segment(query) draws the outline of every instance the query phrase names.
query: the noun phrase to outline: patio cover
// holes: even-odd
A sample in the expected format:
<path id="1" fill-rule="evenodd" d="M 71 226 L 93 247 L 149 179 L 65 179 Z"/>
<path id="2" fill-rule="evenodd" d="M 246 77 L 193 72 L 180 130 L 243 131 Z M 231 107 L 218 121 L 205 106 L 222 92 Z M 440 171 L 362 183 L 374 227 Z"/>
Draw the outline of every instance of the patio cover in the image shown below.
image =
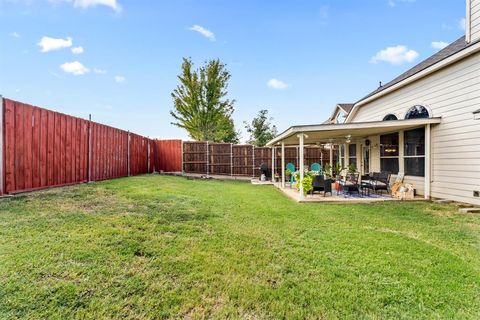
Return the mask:
<path id="1" fill-rule="evenodd" d="M 328 143 L 332 140 L 345 140 L 346 136 L 357 137 L 365 137 L 399 131 L 399 130 L 412 129 L 430 124 L 437 124 L 441 122 L 441 117 L 436 118 L 401 120 L 383 121 L 363 122 L 336 124 L 326 124 L 306 125 L 292 126 L 266 144 L 271 147 L 282 142 L 286 145 L 299 145 L 299 140 L 298 135 L 304 133 L 304 144 Z"/>

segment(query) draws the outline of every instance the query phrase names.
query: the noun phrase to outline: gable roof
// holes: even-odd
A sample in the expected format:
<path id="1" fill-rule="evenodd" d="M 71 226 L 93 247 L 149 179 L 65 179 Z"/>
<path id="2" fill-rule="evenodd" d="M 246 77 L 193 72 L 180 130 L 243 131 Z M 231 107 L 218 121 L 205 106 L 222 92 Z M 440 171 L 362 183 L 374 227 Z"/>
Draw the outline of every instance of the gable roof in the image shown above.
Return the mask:
<path id="1" fill-rule="evenodd" d="M 369 94 L 358 101 L 357 103 L 370 97 L 400 82 L 416 74 L 453 55 L 459 52 L 468 47 L 471 43 L 467 43 L 464 36 L 463 36 L 457 40 L 438 52 L 413 67 L 391 81 L 373 91 Z"/>
<path id="2" fill-rule="evenodd" d="M 349 114 L 352 109 L 354 105 L 353 103 L 340 103 L 336 105 L 341 108 L 341 109 L 347 113 L 347 115 Z"/>
<path id="3" fill-rule="evenodd" d="M 332 123 L 337 114 L 338 110 L 345 112 L 345 120 L 355 105 L 352 103 L 338 103 L 333 110 L 333 111 L 329 118 L 323 122 L 324 124 L 331 123 Z"/>

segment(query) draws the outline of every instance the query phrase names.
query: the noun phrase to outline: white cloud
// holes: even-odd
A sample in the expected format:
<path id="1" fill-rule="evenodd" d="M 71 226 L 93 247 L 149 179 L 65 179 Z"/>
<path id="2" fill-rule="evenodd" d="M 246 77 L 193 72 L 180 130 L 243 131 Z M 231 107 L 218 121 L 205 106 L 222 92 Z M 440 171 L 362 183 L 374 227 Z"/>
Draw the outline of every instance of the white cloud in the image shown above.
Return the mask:
<path id="1" fill-rule="evenodd" d="M 84 50 L 82 46 L 77 46 L 79 47 L 75 47 L 71 48 L 72 53 L 75 54 L 81 54 L 85 51 Z"/>
<path id="2" fill-rule="evenodd" d="M 280 90 L 288 89 L 289 85 L 280 80 L 273 78 L 269 80 L 268 79 L 267 86 L 273 89 Z"/>
<path id="3" fill-rule="evenodd" d="M 103 69 L 94 68 L 93 71 L 95 74 L 106 74 L 107 72 L 107 70 Z"/>
<path id="4" fill-rule="evenodd" d="M 394 47 L 388 47 L 380 51 L 374 56 L 370 59 L 370 63 L 377 63 L 382 61 L 397 65 L 402 64 L 406 62 L 413 62 L 419 55 L 419 53 L 413 50 L 409 50 L 406 46 L 399 45 Z"/>
<path id="5" fill-rule="evenodd" d="M 118 75 L 114 77 L 115 81 L 115 82 L 120 83 L 124 82 L 124 81 L 127 79 L 123 76 Z"/>
<path id="6" fill-rule="evenodd" d="M 432 48 L 437 49 L 442 49 L 448 46 L 449 44 L 449 43 L 441 41 L 433 41 L 431 44 Z"/>
<path id="7" fill-rule="evenodd" d="M 119 12 L 122 10 L 121 6 L 119 5 L 117 0 L 49 0 L 50 3 L 56 4 L 62 2 L 72 3 L 75 8 L 80 8 L 85 9 L 91 7 L 95 7 L 100 5 L 109 7 L 113 9 L 114 11 Z"/>
<path id="8" fill-rule="evenodd" d="M 458 21 L 458 25 L 461 30 L 465 31 L 466 29 L 466 18 L 462 18 Z"/>
<path id="9" fill-rule="evenodd" d="M 214 41 L 216 40 L 215 35 L 213 32 L 203 27 L 198 25 L 195 25 L 191 27 L 190 26 L 189 30 L 197 32 L 209 39 L 209 40 Z"/>
<path id="10" fill-rule="evenodd" d="M 37 45 L 41 47 L 41 52 L 47 52 L 60 49 L 63 48 L 71 47 L 72 45 L 72 38 L 68 37 L 64 39 L 58 38 L 53 38 L 45 36 L 41 38 Z"/>
<path id="11" fill-rule="evenodd" d="M 11 32 L 9 35 L 12 37 L 16 38 L 20 38 L 20 34 L 16 32 Z"/>
<path id="12" fill-rule="evenodd" d="M 74 75 L 83 75 L 89 72 L 90 70 L 87 68 L 81 63 L 77 61 L 73 61 L 75 62 L 68 62 L 61 65 L 60 67 L 64 72 L 73 74 Z"/>

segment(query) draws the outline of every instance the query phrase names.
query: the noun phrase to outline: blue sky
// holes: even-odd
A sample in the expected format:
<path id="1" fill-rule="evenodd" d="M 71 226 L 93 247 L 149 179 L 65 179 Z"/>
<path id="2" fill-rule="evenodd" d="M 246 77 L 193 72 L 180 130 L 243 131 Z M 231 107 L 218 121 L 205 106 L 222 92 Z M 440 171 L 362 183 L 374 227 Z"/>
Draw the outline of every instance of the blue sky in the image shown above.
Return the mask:
<path id="1" fill-rule="evenodd" d="M 436 1 L 432 0 L 296 1 L 233 1 L 193 0 L 163 1 L 125 0 L 0 0 L 0 92 L 3 96 L 85 118 L 91 113 L 94 120 L 149 136 L 161 138 L 188 138 L 184 131 L 171 125 L 172 100 L 170 94 L 176 85 L 182 57 L 191 57 L 197 66 L 209 58 L 220 58 L 232 73 L 229 89 L 230 98 L 237 100 L 234 121 L 246 139 L 243 120 L 249 120 L 261 109 L 268 109 L 280 131 L 294 124 L 321 123 L 328 117 L 337 102 L 354 102 L 377 87 L 379 81 L 387 82 L 405 70 L 436 52 L 439 48 L 463 35 L 461 20 L 465 15 L 465 0 Z"/>

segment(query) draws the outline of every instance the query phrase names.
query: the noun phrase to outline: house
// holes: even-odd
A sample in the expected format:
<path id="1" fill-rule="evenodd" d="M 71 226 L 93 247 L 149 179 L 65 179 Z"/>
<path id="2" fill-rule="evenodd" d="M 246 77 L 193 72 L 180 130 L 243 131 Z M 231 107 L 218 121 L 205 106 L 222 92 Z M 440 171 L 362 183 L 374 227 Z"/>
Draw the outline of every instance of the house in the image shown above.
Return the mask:
<path id="1" fill-rule="evenodd" d="M 342 106 L 337 105 L 330 119 L 322 124 L 291 127 L 269 142 L 267 146 L 303 145 L 328 143 L 338 145 L 344 167 L 354 162 L 361 174 L 376 171 L 388 171 L 392 173 L 405 173 L 405 182 L 413 184 L 417 193 L 427 199 L 434 198 L 446 199 L 480 205 L 480 21 L 480 0 L 467 0 L 466 34 L 442 50 L 377 89 L 355 103 L 348 112 Z M 343 113 L 347 114 L 344 122 L 341 120 Z M 301 156 L 300 167 L 304 164 Z"/>

